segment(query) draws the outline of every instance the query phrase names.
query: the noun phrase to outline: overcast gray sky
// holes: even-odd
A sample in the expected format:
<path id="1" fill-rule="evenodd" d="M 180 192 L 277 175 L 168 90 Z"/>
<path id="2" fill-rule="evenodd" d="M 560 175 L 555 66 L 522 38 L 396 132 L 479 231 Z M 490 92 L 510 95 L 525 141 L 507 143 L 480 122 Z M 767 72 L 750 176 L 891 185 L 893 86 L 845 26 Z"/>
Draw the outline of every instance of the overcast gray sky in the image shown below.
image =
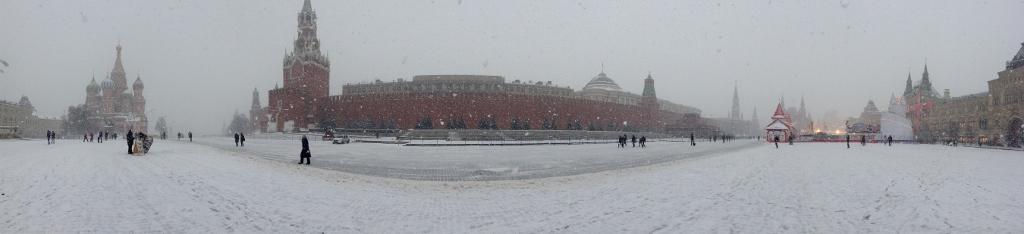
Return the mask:
<path id="1" fill-rule="evenodd" d="M 987 81 L 993 79 L 1024 42 L 1024 1 L 863 1 L 859 0 L 837 1 L 488 1 L 466 0 L 401 1 L 313 1 L 322 48 L 331 57 L 331 95 L 340 95 L 342 84 L 404 78 L 426 74 L 473 74 L 506 76 L 506 80 L 548 81 L 577 90 L 602 70 L 628 92 L 641 93 L 644 79 L 651 72 L 660 98 L 702 109 L 706 117 L 724 117 L 730 109 L 733 85 L 738 84 L 742 108 L 748 119 L 754 107 L 765 124 L 783 92 L 789 105 L 798 104 L 802 93 L 814 118 L 818 118 L 828 110 L 837 110 L 841 117 L 857 116 L 870 98 L 885 109 L 891 93 L 902 94 L 907 73 L 919 80 L 926 58 L 934 87 L 950 90 L 954 96 L 987 91 Z M 101 82 L 113 66 L 118 40 L 123 47 L 123 63 L 131 83 L 137 75 L 144 81 L 152 128 L 158 116 L 166 116 L 176 130 L 215 134 L 235 110 L 248 111 L 253 87 L 258 89 L 265 106 L 267 89 L 282 82 L 282 59 L 296 35 L 296 17 L 303 1 L 1 1 L 0 6 L 0 58 L 11 63 L 0 75 L 0 99 L 14 101 L 27 94 L 41 116 L 61 116 L 68 106 L 84 103 L 86 86 L 94 75 Z"/>

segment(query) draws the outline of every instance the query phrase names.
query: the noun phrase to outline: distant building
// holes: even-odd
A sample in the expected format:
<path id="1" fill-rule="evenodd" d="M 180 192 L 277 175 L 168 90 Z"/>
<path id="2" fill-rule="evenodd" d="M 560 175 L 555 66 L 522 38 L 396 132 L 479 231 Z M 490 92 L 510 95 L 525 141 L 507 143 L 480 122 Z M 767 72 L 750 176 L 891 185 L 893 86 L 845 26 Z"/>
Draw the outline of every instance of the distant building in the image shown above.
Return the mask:
<path id="1" fill-rule="evenodd" d="M 121 53 L 122 48 L 119 43 L 116 47 L 117 54 L 114 67 L 106 79 L 99 84 L 93 79 L 86 88 L 87 93 L 85 106 L 88 111 L 88 119 L 101 129 L 87 130 L 96 132 L 104 131 L 124 133 L 130 130 L 137 131 L 148 131 L 148 120 L 146 114 L 146 101 L 143 95 L 144 85 L 138 75 L 132 86 L 128 88 L 126 73 L 122 63 Z"/>
<path id="2" fill-rule="evenodd" d="M 23 96 L 18 103 L 0 100 L 0 126 L 16 134 L 4 134 L 10 136 L 37 138 L 44 138 L 47 130 L 55 131 L 59 131 L 61 120 L 54 118 L 44 118 L 36 116 L 34 108 L 26 96 Z M 15 128 L 17 132 L 13 132 Z"/>
<path id="3" fill-rule="evenodd" d="M 898 98 L 893 95 L 890 100 L 889 106 L 887 110 L 881 112 L 880 121 L 880 134 L 877 134 L 874 139 L 879 140 L 886 140 L 891 136 L 895 140 L 904 141 L 909 140 L 913 140 L 914 135 L 913 134 L 912 123 L 910 119 L 906 117 L 907 108 L 900 98 Z"/>
<path id="4" fill-rule="evenodd" d="M 731 111 L 726 118 L 710 118 L 720 131 L 717 135 L 748 136 L 755 136 L 760 134 L 761 128 L 756 119 L 756 107 L 755 109 L 755 113 L 750 120 L 745 119 L 740 107 L 740 104 L 738 94 L 738 86 L 734 86 L 734 95 L 733 95 Z"/>
<path id="5" fill-rule="evenodd" d="M 603 74 L 592 79 L 580 92 L 574 92 L 570 87 L 554 85 L 550 82 L 514 80 L 508 83 L 503 76 L 469 75 L 422 75 L 390 82 L 378 80 L 369 83 L 343 84 L 341 95 L 329 95 L 330 60 L 326 55 L 320 53 L 320 44 L 316 34 L 316 15 L 309 0 L 305 0 L 298 16 L 298 35 L 294 43 L 294 51 L 284 56 L 283 73 L 284 87 L 276 87 L 268 92 L 269 105 L 260 108 L 257 94 L 253 94 L 253 105 L 250 111 L 251 119 L 265 132 L 286 132 L 318 130 L 330 125 L 349 129 L 390 129 L 394 130 L 446 128 L 536 130 L 601 130 L 610 131 L 633 130 L 664 130 L 666 126 L 683 118 L 683 114 L 700 113 L 698 109 L 658 99 L 655 93 L 654 80 L 650 75 L 644 81 L 645 86 L 641 96 L 622 91 L 615 82 Z M 266 123 L 264 128 L 259 116 L 265 116 Z"/>
<path id="6" fill-rule="evenodd" d="M 955 140 L 963 142 L 981 143 L 989 145 L 1020 147 L 1024 141 L 1024 119 L 1024 70 L 1024 42 L 1020 49 L 1006 64 L 1005 70 L 998 72 L 998 78 L 988 81 L 989 91 L 955 97 L 950 97 L 948 89 L 941 95 L 931 86 L 926 66 L 921 80 L 912 84 L 909 76 L 906 90 L 903 96 L 908 109 L 907 116 L 913 123 L 916 140 L 926 142 L 942 142 Z"/>

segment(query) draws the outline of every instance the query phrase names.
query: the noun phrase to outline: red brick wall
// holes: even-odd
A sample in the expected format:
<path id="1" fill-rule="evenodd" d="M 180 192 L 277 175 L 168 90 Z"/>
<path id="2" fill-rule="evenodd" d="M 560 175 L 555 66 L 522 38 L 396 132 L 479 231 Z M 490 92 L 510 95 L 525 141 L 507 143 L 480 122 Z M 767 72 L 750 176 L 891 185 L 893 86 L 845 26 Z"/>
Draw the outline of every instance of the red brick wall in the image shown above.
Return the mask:
<path id="1" fill-rule="evenodd" d="M 268 91 L 268 105 L 266 109 L 268 114 L 271 114 L 271 122 L 277 122 L 276 130 L 281 132 L 285 121 L 295 121 L 295 127 L 304 128 L 311 122 L 307 116 L 311 114 L 313 99 L 305 92 L 299 89 L 287 88 L 281 88 Z M 283 101 L 279 110 L 278 106 L 278 100 Z"/>
<path id="2" fill-rule="evenodd" d="M 463 118 L 468 128 L 477 129 L 480 117 L 493 116 L 499 129 L 509 129 L 512 118 L 518 117 L 522 120 L 530 119 L 531 129 L 540 129 L 544 118 L 553 119 L 558 129 L 565 129 L 569 120 L 580 120 L 582 128 L 586 129 L 591 122 L 603 129 L 610 122 L 614 122 L 621 128 L 624 121 L 628 121 L 628 125 L 633 127 L 662 129 L 665 118 L 682 118 L 677 115 L 655 111 L 651 112 L 640 106 L 633 106 L 575 98 L 521 94 L 449 93 L 407 93 L 403 94 L 371 94 L 331 96 L 321 108 L 331 117 L 335 119 L 340 127 L 349 121 L 372 119 L 378 122 L 382 120 L 393 119 L 399 129 L 410 129 L 424 117 L 431 117 L 435 128 L 443 128 L 439 121 Z"/>

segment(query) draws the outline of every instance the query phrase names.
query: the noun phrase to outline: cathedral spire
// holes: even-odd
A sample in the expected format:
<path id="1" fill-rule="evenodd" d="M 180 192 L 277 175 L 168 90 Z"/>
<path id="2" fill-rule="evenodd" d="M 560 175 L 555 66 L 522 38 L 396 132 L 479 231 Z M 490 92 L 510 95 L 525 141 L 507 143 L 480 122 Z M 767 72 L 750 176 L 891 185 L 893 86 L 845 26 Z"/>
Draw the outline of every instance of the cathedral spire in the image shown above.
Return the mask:
<path id="1" fill-rule="evenodd" d="M 738 84 L 734 84 L 734 94 L 732 102 L 732 107 L 730 117 L 733 119 L 738 119 L 742 118 L 740 111 L 739 101 L 738 94 Z"/>
<path id="2" fill-rule="evenodd" d="M 121 54 L 122 50 L 122 47 L 119 42 L 116 47 L 116 58 L 114 66 L 110 73 L 111 78 L 115 85 L 117 93 L 127 89 L 127 81 L 126 74 L 124 68 L 122 64 Z"/>
<path id="3" fill-rule="evenodd" d="M 907 80 L 906 83 L 906 87 L 903 96 L 906 97 L 913 95 L 913 89 L 911 75 L 909 71 L 908 72 Z"/>
<path id="4" fill-rule="evenodd" d="M 310 0 L 305 0 L 304 3 L 302 11 L 304 12 L 311 11 L 312 11 L 311 3 Z"/>
<path id="5" fill-rule="evenodd" d="M 925 64 L 924 69 L 922 76 L 922 80 L 920 86 L 921 91 L 925 91 L 925 94 L 930 94 L 933 90 L 931 82 L 930 84 L 929 74 L 927 66 L 927 64 Z"/>
<path id="6" fill-rule="evenodd" d="M 802 114 L 806 113 L 805 105 L 804 100 L 803 94 L 802 93 L 801 98 L 800 107 L 799 112 Z"/>

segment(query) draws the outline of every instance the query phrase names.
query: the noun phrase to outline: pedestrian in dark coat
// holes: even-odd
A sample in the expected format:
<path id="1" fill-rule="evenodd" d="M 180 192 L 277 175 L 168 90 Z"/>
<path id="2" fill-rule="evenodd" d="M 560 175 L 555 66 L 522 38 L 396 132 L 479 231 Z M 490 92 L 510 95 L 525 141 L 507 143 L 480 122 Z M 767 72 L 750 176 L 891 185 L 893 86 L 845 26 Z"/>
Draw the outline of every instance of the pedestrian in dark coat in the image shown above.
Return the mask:
<path id="1" fill-rule="evenodd" d="M 240 134 L 236 133 L 234 135 L 234 140 L 236 144 L 236 147 L 239 146 L 239 135 Z"/>
<path id="2" fill-rule="evenodd" d="M 693 133 L 690 134 L 691 146 L 695 146 L 695 138 Z"/>
<path id="3" fill-rule="evenodd" d="M 850 139 L 849 134 L 846 134 L 846 138 L 847 148 L 850 148 Z"/>
<path id="4" fill-rule="evenodd" d="M 245 147 L 244 146 L 244 143 L 245 139 L 244 134 L 240 133 L 239 134 L 240 138 L 240 142 L 241 146 Z"/>
<path id="5" fill-rule="evenodd" d="M 774 138 L 774 142 L 777 149 L 778 147 L 779 136 L 775 136 Z"/>
<path id="6" fill-rule="evenodd" d="M 125 137 L 126 140 L 127 138 L 128 152 L 130 154 L 132 154 L 132 150 L 134 142 L 134 136 L 131 130 L 129 130 Z"/>
<path id="7" fill-rule="evenodd" d="M 892 138 L 891 135 L 887 137 L 887 143 L 890 147 L 892 143 Z"/>
<path id="8" fill-rule="evenodd" d="M 48 129 L 46 133 L 47 142 L 48 146 L 51 142 L 51 135 L 50 135 L 51 133 Z"/>
<path id="9" fill-rule="evenodd" d="M 632 147 L 636 147 L 637 139 L 635 135 L 633 135 L 631 140 L 632 142 Z"/>
<path id="10" fill-rule="evenodd" d="M 309 147 L 309 143 L 305 135 L 301 138 L 302 149 L 300 153 L 300 160 L 299 164 L 303 164 L 303 159 L 305 162 L 305 164 L 310 164 L 310 161 L 311 155 Z"/>
<path id="11" fill-rule="evenodd" d="M 188 136 L 191 143 L 192 141 L 192 133 L 190 132 L 188 132 Z"/>
<path id="12" fill-rule="evenodd" d="M 866 136 L 861 135 L 863 136 L 862 137 L 861 142 L 862 146 L 865 146 L 866 144 Z"/>
<path id="13" fill-rule="evenodd" d="M 640 144 L 642 148 L 645 148 L 646 137 L 645 136 L 641 136 L 640 140 Z"/>

